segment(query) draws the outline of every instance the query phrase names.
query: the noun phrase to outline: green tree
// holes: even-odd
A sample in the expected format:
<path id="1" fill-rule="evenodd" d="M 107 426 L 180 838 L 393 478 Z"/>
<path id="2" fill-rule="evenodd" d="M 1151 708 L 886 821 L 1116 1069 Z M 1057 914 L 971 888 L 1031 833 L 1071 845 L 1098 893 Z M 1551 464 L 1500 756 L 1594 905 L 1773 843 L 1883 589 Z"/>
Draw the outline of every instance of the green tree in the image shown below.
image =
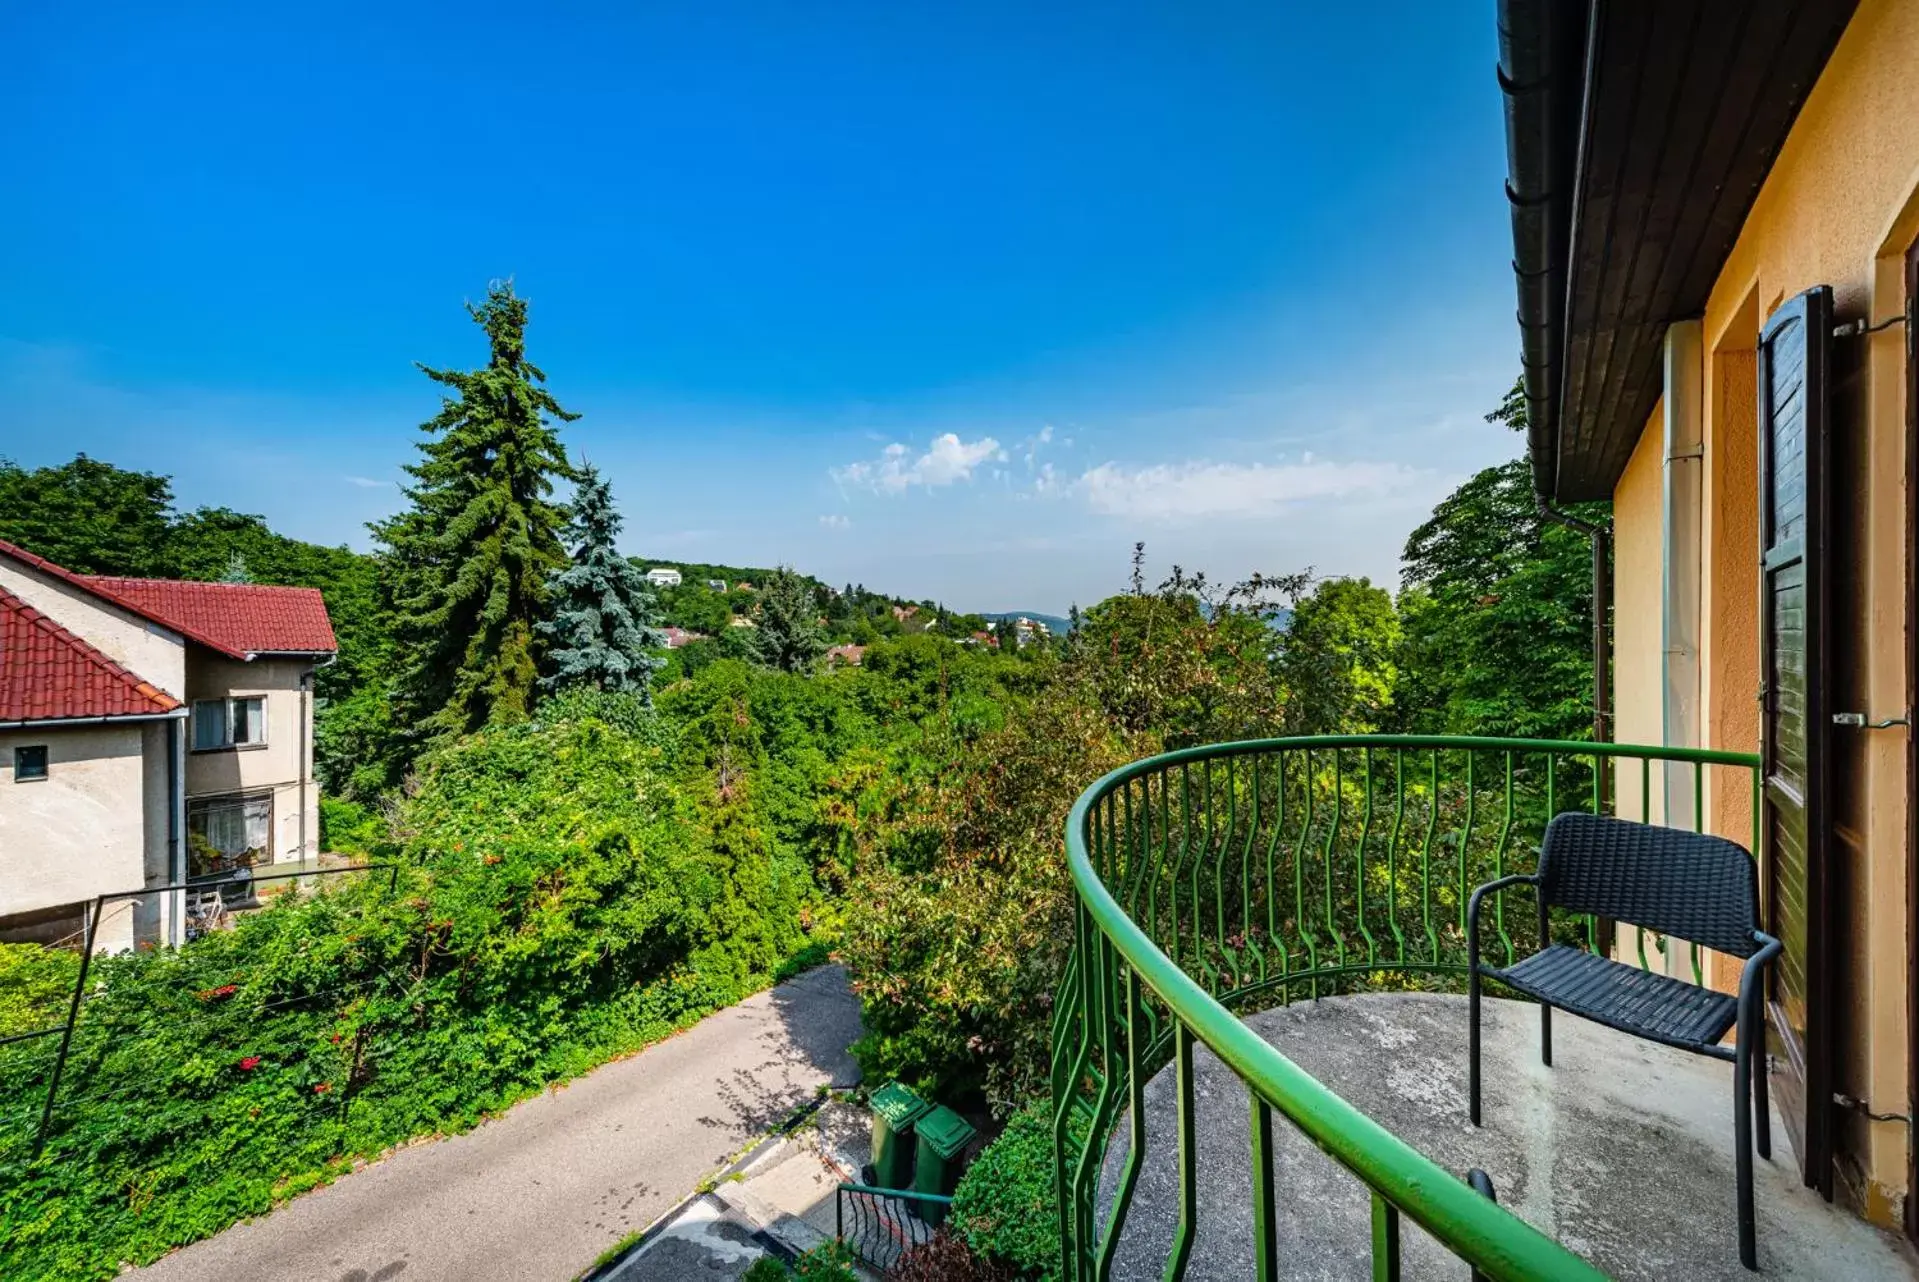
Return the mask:
<path id="1" fill-rule="evenodd" d="M 1408 538 L 1403 556 L 1401 607 L 1404 655 L 1400 667 L 1415 677 L 1400 699 L 1399 728 L 1416 731 L 1576 739 L 1590 737 L 1592 669 L 1591 549 L 1586 536 L 1542 517 L 1535 498 L 1530 463 L 1522 458 L 1477 473 L 1446 498 Z M 1525 432 L 1525 401 L 1516 386 L 1487 418 Z M 1607 504 L 1582 504 L 1568 510 L 1585 521 L 1605 521 Z"/>
<path id="2" fill-rule="evenodd" d="M 767 666 L 789 672 L 803 671 L 811 667 L 827 648 L 825 632 L 820 623 L 820 607 L 813 588 L 808 581 L 788 567 L 778 567 L 759 587 L 754 647 L 758 660 Z"/>
<path id="3" fill-rule="evenodd" d="M 1324 579 L 1294 607 L 1278 660 L 1279 677 L 1285 692 L 1285 727 L 1291 733 L 1363 733 L 1379 730 L 1386 722 L 1394 701 L 1402 639 L 1400 623 L 1391 594 L 1363 578 Z"/>
<path id="4" fill-rule="evenodd" d="M 507 724 L 526 719 L 534 696 L 540 648 L 534 624 L 547 615 L 548 576 L 567 563 L 561 540 L 565 511 L 550 500 L 554 480 L 571 477 L 569 463 L 552 420 L 573 421 L 545 387 L 545 375 L 526 356 L 527 305 L 506 282 L 491 285 L 486 301 L 467 310 L 488 336 L 489 364 L 471 372 L 420 368 L 448 390 L 439 413 L 421 427 L 432 438 L 419 445 L 423 459 L 405 468 L 415 482 L 405 489 L 410 508 L 372 527 L 388 562 L 383 586 L 400 652 L 395 697 L 399 722 L 424 741 L 439 741 L 492 723 Z"/>
<path id="5" fill-rule="evenodd" d="M 650 703 L 650 678 L 664 661 L 654 653 L 667 642 L 657 626 L 658 604 L 644 575 L 617 552 L 616 543 L 622 522 L 614 506 L 609 485 L 590 464 L 579 469 L 569 531 L 573 563 L 551 576 L 554 617 L 537 628 L 550 644 L 546 658 L 551 674 L 541 680 L 547 690 L 583 685 L 610 691 L 633 691 Z"/>
<path id="6" fill-rule="evenodd" d="M 79 454 L 68 463 L 28 470 L 0 457 L 0 537 L 78 573 L 164 578 L 174 572 L 169 557 L 172 496 L 169 477 L 123 469 Z"/>

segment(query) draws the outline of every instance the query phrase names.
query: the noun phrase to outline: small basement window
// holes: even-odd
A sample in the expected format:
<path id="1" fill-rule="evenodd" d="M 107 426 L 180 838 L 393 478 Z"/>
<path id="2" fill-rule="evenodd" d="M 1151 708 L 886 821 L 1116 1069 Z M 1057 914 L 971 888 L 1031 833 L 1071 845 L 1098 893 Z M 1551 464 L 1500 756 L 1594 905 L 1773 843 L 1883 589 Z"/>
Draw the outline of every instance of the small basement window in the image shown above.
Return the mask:
<path id="1" fill-rule="evenodd" d="M 193 701 L 193 751 L 205 751 L 262 745 L 265 741 L 264 702 L 263 695 Z"/>
<path id="2" fill-rule="evenodd" d="M 44 745 L 16 746 L 13 756 L 14 782 L 45 779 L 49 776 L 48 747 Z"/>

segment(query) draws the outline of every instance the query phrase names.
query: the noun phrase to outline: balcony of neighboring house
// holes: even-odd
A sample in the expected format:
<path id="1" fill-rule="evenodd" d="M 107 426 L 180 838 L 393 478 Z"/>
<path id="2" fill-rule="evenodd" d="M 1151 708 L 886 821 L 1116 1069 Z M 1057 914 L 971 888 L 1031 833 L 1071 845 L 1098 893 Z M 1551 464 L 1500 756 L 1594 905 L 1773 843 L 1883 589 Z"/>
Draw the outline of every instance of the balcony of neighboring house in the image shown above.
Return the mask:
<path id="1" fill-rule="evenodd" d="M 1478 886 L 1536 871 L 1548 822 L 1568 810 L 1642 820 L 1672 794 L 1698 799 L 1686 812 L 1742 828 L 1760 806 L 1757 758 L 1726 752 L 1514 740 L 1352 735 L 1223 745 L 1173 752 L 1117 771 L 1087 791 L 1068 822 L 1068 855 L 1078 900 L 1075 950 L 1055 1009 L 1053 1082 L 1060 1153 L 1061 1233 L 1067 1277 L 1743 1278 L 1737 1188 L 1741 1139 L 1751 1154 L 1754 1262 L 1761 1276 L 1858 1279 L 1912 1276 L 1905 1244 L 1803 1186 L 1780 1098 L 1782 1064 L 1762 1054 L 1750 1097 L 1715 1033 L 1699 1054 L 1555 1010 L 1546 1064 L 1542 1007 L 1489 978 L 1481 982 L 1481 1125 L 1469 1112 L 1468 907 Z M 1626 987 L 1660 992 L 1686 1009 L 1729 1010 L 1745 967 L 1770 972 L 1763 931 L 1726 934 L 1726 913 L 1707 933 L 1731 954 L 1550 904 L 1541 923 L 1537 887 L 1524 880 L 1481 896 L 1476 929 L 1482 966 L 1503 969 L 1550 946 L 1580 967 L 1604 961 L 1630 968 Z M 1743 848 L 1712 843 L 1736 879 L 1755 886 Z M 1694 849 L 1702 843 L 1663 827 L 1630 832 Z M 1748 1037 L 1766 1026 L 1755 985 Z M 1573 819 L 1560 828 L 1627 829 Z"/>

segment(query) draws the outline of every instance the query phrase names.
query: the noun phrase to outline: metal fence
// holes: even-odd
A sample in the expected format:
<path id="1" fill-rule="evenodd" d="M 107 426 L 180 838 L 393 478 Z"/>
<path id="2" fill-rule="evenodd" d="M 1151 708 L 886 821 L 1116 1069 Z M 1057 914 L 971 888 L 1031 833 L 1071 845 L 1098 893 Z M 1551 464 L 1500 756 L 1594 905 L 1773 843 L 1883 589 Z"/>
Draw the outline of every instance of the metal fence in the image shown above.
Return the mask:
<path id="1" fill-rule="evenodd" d="M 90 1072 L 111 1058 L 137 1064 L 137 1051 L 124 1045 L 125 1033 L 115 1026 L 90 1031 L 84 1016 L 90 1001 L 102 992 L 95 973 L 95 944 L 109 915 L 118 910 L 154 918 L 163 906 L 171 906 L 193 935 L 216 928 L 227 915 L 226 910 L 210 911 L 211 900 L 223 883 L 203 879 L 99 895 L 89 904 L 81 937 L 79 965 L 62 1022 L 0 1039 L 0 1159 L 25 1151 L 36 1158 L 44 1151 L 63 1104 L 73 1100 L 73 1066 L 83 1061 Z M 398 866 L 381 863 L 250 876 L 246 897 L 251 904 L 258 884 L 374 873 L 386 876 L 389 892 L 397 883 Z M 170 1001 L 171 1006 L 186 1012 L 217 1007 L 206 991 Z M 269 1018 L 274 1010 L 220 1012 L 219 1024 L 225 1028 L 255 1018 Z M 282 1000 L 273 1004 L 276 1011 L 290 1004 Z M 339 997 L 329 991 L 316 998 Z"/>
<path id="2" fill-rule="evenodd" d="M 843 1182 L 836 1191 L 836 1232 L 840 1241 L 853 1251 L 859 1260 L 882 1277 L 890 1276 L 908 1250 L 931 1241 L 943 1222 L 952 1198 L 908 1190 L 886 1189 Z"/>
<path id="3" fill-rule="evenodd" d="M 1708 814 L 1754 813 L 1759 763 L 1750 754 L 1573 742 L 1419 736 L 1326 736 L 1217 745 L 1169 753 L 1116 770 L 1083 793 L 1067 821 L 1067 856 L 1077 898 L 1075 946 L 1055 1004 L 1052 1074 L 1062 1257 L 1067 1278 L 1106 1277 L 1123 1232 L 1146 1151 L 1145 1083 L 1170 1062 L 1178 1100 L 1178 1223 L 1164 1267 L 1168 1279 L 1184 1276 L 1198 1224 L 1193 1051 L 1203 1043 L 1249 1087 L 1256 1273 L 1280 1276 L 1273 1137 L 1276 1113 L 1347 1168 L 1371 1193 L 1373 1276 L 1398 1278 L 1400 1217 L 1406 1214 L 1478 1274 L 1495 1279 L 1598 1278 L 1593 1268 L 1366 1117 L 1239 1022 L 1241 1014 L 1335 992 L 1446 987 L 1464 974 L 1466 901 L 1477 884 L 1534 867 L 1544 825 L 1561 810 L 1616 811 L 1615 796 L 1634 796 L 1625 817 L 1653 818 L 1656 797 L 1703 828 Z M 1484 926 L 1487 959 L 1502 966 L 1538 944 L 1533 914 L 1496 910 Z M 1546 926 L 1556 941 L 1610 950 L 1613 923 L 1557 914 Z M 1107 1147 L 1123 1109 L 1130 1117 L 1128 1144 L 1105 1215 L 1096 1206 Z M 1638 935 L 1638 958 L 1647 965 L 1647 936 Z"/>

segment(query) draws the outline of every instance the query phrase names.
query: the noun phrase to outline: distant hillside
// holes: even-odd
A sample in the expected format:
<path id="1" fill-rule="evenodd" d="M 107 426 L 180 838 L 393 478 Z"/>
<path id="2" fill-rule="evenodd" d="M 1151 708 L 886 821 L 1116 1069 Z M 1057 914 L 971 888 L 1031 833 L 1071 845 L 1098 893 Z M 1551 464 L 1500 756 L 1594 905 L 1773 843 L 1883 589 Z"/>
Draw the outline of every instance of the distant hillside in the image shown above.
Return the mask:
<path id="1" fill-rule="evenodd" d="M 1006 612 L 986 612 L 980 616 L 990 621 L 1024 617 L 1043 623 L 1052 632 L 1057 635 L 1063 635 L 1070 629 L 1070 621 L 1065 617 L 1034 611 L 1008 611 Z"/>

